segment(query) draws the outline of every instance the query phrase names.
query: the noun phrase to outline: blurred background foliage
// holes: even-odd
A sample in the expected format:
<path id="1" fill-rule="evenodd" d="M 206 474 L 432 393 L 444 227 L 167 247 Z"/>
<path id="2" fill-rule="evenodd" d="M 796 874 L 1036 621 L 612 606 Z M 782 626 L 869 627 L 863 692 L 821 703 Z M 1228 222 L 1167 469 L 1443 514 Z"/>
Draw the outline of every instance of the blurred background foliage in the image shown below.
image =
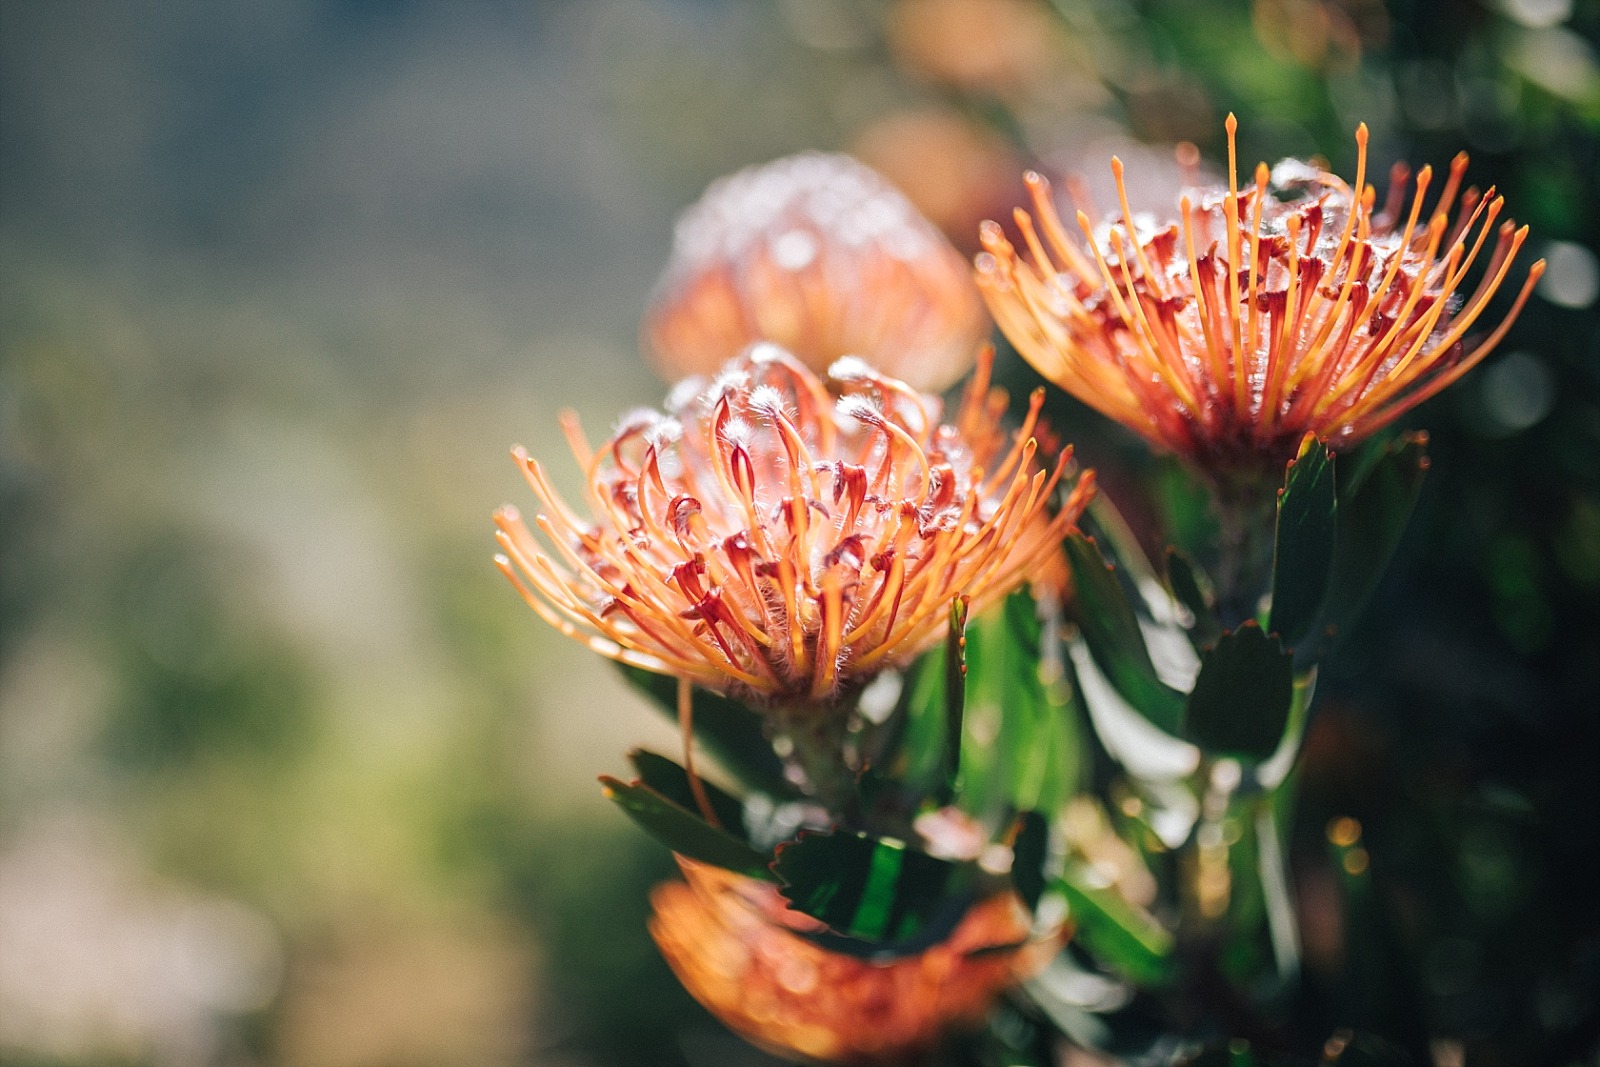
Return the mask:
<path id="1" fill-rule="evenodd" d="M 1357 121 L 1371 125 L 1377 177 L 1397 157 L 1439 166 L 1465 147 L 1474 183 L 1498 185 L 1552 267 L 1501 353 L 1408 421 L 1433 432 L 1433 474 L 1394 566 L 1323 676 L 1295 824 L 1295 870 L 1307 948 L 1306 1032 L 1357 1025 L 1449 1064 L 1591 1063 L 1600 1029 L 1600 474 L 1600 6 L 1589 0 L 856 0 L 392 4 L 0 0 L 0 1058 L 15 1064 L 287 1064 L 308 1067 L 765 1063 L 687 1000 L 647 941 L 647 891 L 671 860 L 601 801 L 593 776 L 623 771 L 625 750 L 671 733 L 601 662 L 539 625 L 490 567 L 489 509 L 525 496 L 504 450 L 521 441 L 574 490 L 554 416 L 570 405 L 594 428 L 662 392 L 637 357 L 636 321 L 670 245 L 672 217 L 718 174 L 802 148 L 847 148 L 881 169 L 968 250 L 978 222 L 1022 201 L 1021 168 L 1079 172 L 1102 206 L 1110 151 L 1128 158 L 1136 199 L 1171 192 L 1171 143 L 1190 139 L 1215 166 L 1224 114 L 1240 113 L 1242 160 L 1320 153 L 1348 175 Z M 1153 544 L 1181 517 L 1182 475 L 1057 393 L 1052 416 Z"/>

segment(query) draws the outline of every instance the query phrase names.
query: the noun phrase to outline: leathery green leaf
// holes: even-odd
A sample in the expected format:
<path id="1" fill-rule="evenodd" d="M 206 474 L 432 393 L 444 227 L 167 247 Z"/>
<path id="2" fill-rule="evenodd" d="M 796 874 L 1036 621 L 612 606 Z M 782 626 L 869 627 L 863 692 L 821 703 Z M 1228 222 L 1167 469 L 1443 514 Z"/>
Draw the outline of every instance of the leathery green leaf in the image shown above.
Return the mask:
<path id="1" fill-rule="evenodd" d="M 945 697 L 945 731 L 943 755 L 944 778 L 942 790 L 946 799 L 956 791 L 961 767 L 963 727 L 967 687 L 966 632 L 968 617 L 968 599 L 963 596 L 952 600 L 944 657 Z"/>
<path id="2" fill-rule="evenodd" d="M 1202 653 L 1200 671 L 1188 700 L 1184 728 L 1185 736 L 1210 754 L 1235 756 L 1258 763 L 1273 754 L 1283 736 L 1293 698 L 1293 657 L 1284 651 L 1276 637 L 1265 633 L 1254 622 L 1247 622 L 1235 631 L 1221 635 L 1215 646 Z"/>
<path id="3" fill-rule="evenodd" d="M 1049 854 L 1050 823 L 1046 816 L 1036 811 L 1027 811 L 1019 815 L 1017 831 L 1013 845 L 1012 883 L 1025 904 L 1031 909 L 1035 909 L 1047 885 L 1047 880 L 1044 868 Z"/>
<path id="4" fill-rule="evenodd" d="M 1059 648 L 1047 643 L 1039 606 L 1026 590 L 1020 590 L 967 626 L 966 725 L 962 742 L 960 807 L 981 819 L 1006 818 L 1010 812 L 1032 810 L 1054 813 L 1076 789 L 1081 773 L 1082 749 Z"/>
<path id="5" fill-rule="evenodd" d="M 1174 975 L 1174 936 L 1152 917 L 1127 902 L 1114 887 L 1099 884 L 1097 874 L 1079 864 L 1055 883 L 1067 899 L 1070 917 L 1075 926 L 1074 935 L 1102 965 L 1141 985 L 1159 986 L 1168 983 Z"/>
<path id="6" fill-rule="evenodd" d="M 772 869 L 779 879 L 780 891 L 794 908 L 827 924 L 832 930 L 849 937 L 901 948 L 930 943 L 952 930 L 970 901 L 971 868 L 913 850 L 901 841 L 848 832 L 808 832 L 780 846 Z"/>
<path id="7" fill-rule="evenodd" d="M 635 749 L 628 755 L 640 782 L 691 813 L 699 811 L 687 770 L 670 758 L 647 750 Z M 743 840 L 749 840 L 744 824 L 743 805 L 741 801 L 702 777 L 700 783 L 710 805 L 723 829 Z"/>
<path id="8" fill-rule="evenodd" d="M 614 802 L 648 833 L 674 851 L 690 858 L 752 877 L 770 880 L 774 877 L 768 868 L 772 858 L 724 830 L 712 826 L 699 815 L 675 803 L 655 789 L 641 782 L 625 783 L 607 775 L 600 778 L 606 796 Z"/>
<path id="9" fill-rule="evenodd" d="M 1278 499 L 1269 629 L 1279 635 L 1287 647 L 1294 648 L 1311 635 L 1321 618 L 1330 583 L 1335 549 L 1337 500 L 1333 457 L 1326 447 L 1309 433 L 1289 467 Z"/>
<path id="10" fill-rule="evenodd" d="M 1098 665 L 1123 698 L 1155 726 L 1175 735 L 1181 725 L 1184 703 L 1182 695 L 1164 684 L 1156 673 L 1133 608 L 1113 568 L 1104 559 L 1095 541 L 1073 532 L 1064 543 L 1075 580 L 1074 617 Z"/>
<path id="11" fill-rule="evenodd" d="M 1333 567 L 1333 577 L 1326 614 L 1328 623 L 1338 628 L 1349 624 L 1361 610 L 1383 573 L 1400 540 L 1418 498 L 1428 467 L 1426 432 L 1404 434 L 1365 456 L 1361 469 L 1346 482 L 1342 457 L 1340 463 L 1338 528 Z"/>
<path id="12" fill-rule="evenodd" d="M 785 777 L 783 763 L 774 751 L 759 714 L 735 700 L 696 687 L 692 695 L 695 736 L 721 767 L 745 786 L 776 796 L 789 797 L 797 795 L 796 787 Z M 661 710 L 676 722 L 678 679 L 628 666 L 621 666 L 622 673 L 632 686 L 650 698 Z"/>
<path id="13" fill-rule="evenodd" d="M 1169 547 L 1166 558 L 1169 587 L 1177 599 L 1194 618 L 1194 624 L 1190 629 L 1192 640 L 1200 644 L 1212 644 L 1220 634 L 1220 626 L 1216 618 L 1214 596 L 1209 579 L 1195 562 L 1179 549 Z"/>

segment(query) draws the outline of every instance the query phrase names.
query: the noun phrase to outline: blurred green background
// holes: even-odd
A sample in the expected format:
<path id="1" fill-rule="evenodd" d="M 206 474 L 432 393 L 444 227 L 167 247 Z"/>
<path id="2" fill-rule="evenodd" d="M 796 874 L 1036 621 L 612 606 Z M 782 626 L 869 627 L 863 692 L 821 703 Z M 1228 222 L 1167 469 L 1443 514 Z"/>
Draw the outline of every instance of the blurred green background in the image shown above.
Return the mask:
<path id="1" fill-rule="evenodd" d="M 720 173 L 805 148 L 849 148 L 885 171 L 966 249 L 980 220 L 1020 202 L 1023 165 L 1102 179 L 1113 149 L 1153 203 L 1177 140 L 1194 140 L 1214 163 L 1225 112 L 1239 111 L 1244 160 L 1321 152 L 1348 174 L 1356 122 L 1370 124 L 1377 165 L 1474 153 L 1470 180 L 1500 186 L 1552 269 L 1501 353 L 1409 422 L 1434 431 L 1434 474 L 1395 567 L 1324 677 L 1295 837 L 1308 950 L 1307 1028 L 1364 1024 L 1478 1063 L 1580 1062 L 1600 1036 L 1600 474 L 1600 61 L 1600 5 L 1572 0 L 1257 0 L 1253 3 L 1087 0 L 484 3 L 0 0 L 0 1058 L 10 1064 L 283 1064 L 304 1067 L 765 1063 L 688 1002 L 647 941 L 647 890 L 672 864 L 599 798 L 594 775 L 621 772 L 626 748 L 673 735 L 601 662 L 539 624 L 490 566 L 490 509 L 527 498 L 505 450 L 523 442 L 573 489 L 555 413 L 575 407 L 593 432 L 664 389 L 637 358 L 636 323 L 670 248 L 672 217 Z M 1055 418 L 1128 511 L 1154 530 L 1167 471 L 1094 415 L 1055 396 Z M 1367 918 L 1328 910 L 1327 820 L 1361 819 L 1376 892 Z"/>

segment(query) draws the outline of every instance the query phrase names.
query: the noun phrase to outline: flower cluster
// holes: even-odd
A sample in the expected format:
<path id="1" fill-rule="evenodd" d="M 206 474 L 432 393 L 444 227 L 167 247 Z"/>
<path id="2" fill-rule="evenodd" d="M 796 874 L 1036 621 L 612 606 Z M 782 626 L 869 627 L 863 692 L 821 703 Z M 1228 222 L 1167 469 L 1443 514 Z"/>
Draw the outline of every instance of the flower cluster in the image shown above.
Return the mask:
<path id="1" fill-rule="evenodd" d="M 637 782 L 607 781 L 607 794 L 679 855 L 685 881 L 656 887 L 651 934 L 686 988 L 729 1027 L 763 1047 L 820 1061 L 906 1063 L 933 1051 L 946 1030 L 979 1024 L 1002 992 L 1041 970 L 1062 943 L 1064 902 L 1091 955 L 1107 944 L 1136 946 L 1109 969 L 1170 981 L 1211 936 L 1184 939 L 1148 910 L 1161 884 L 1066 772 L 1080 714 L 1097 725 L 1111 696 L 1184 760 L 1215 754 L 1203 814 L 1164 846 L 1199 850 L 1177 864 L 1179 923 L 1213 923 L 1232 907 L 1225 818 L 1264 797 L 1265 767 L 1294 748 L 1311 680 L 1297 635 L 1336 623 L 1329 571 L 1343 509 L 1329 454 L 1376 432 L 1461 377 L 1505 336 L 1544 268 L 1536 262 L 1498 325 L 1469 345 L 1526 240 L 1494 193 L 1463 187 L 1467 158 L 1458 156 L 1432 203 L 1433 172 L 1395 169 L 1384 205 L 1366 182 L 1366 127 L 1352 184 L 1316 165 L 1286 160 L 1240 189 L 1231 115 L 1227 185 L 1185 190 L 1168 220 L 1133 214 L 1118 160 L 1112 160 L 1121 213 L 1069 237 L 1044 178 L 1028 175 L 1035 213 L 1016 211 L 1017 243 L 986 222 L 975 284 L 945 240 L 881 179 L 845 157 L 805 155 L 743 172 L 715 185 L 679 225 L 674 258 L 644 325 L 645 344 L 677 381 L 662 409 L 629 412 L 597 448 L 569 417 L 564 428 L 585 481 L 585 508 L 562 499 L 539 461 L 513 450 L 540 506 L 531 523 L 510 505 L 497 511 L 498 566 L 543 620 L 607 658 L 675 679 L 684 763 L 639 752 Z M 1052 382 L 1191 464 L 1215 489 L 1220 531 L 1215 556 L 1173 568 L 1171 582 L 1192 620 L 1166 611 L 1148 627 L 1127 595 L 1134 585 L 1153 618 L 1166 598 L 1134 538 L 1109 514 L 1104 537 L 1132 584 L 1121 581 L 1073 527 L 1096 489 L 1039 425 L 1045 392 L 1035 390 L 1016 431 L 1001 428 L 1009 398 L 991 384 L 994 349 L 980 345 L 983 300 L 1018 350 Z M 868 685 L 884 671 L 905 668 L 949 635 L 947 655 L 892 699 L 870 700 Z M 1278 828 L 1249 817 L 1264 893 L 1282 893 Z M 700 779 L 693 759 L 698 736 L 748 792 L 737 797 Z M 1158 635 L 1195 665 L 1182 693 L 1154 675 Z M 1067 638 L 1041 605 L 1068 591 L 1066 555 L 1080 577 Z M 1269 507 L 1277 487 L 1307 536 L 1270 541 Z M 1392 448 L 1376 461 L 1413 485 L 1426 457 Z M 696 686 L 748 707 L 750 719 L 725 706 L 695 725 Z M 1293 928 L 1269 920 L 1274 962 L 1293 971 Z M 1051 594 L 976 618 L 1026 582 Z M 977 366 L 952 413 L 934 393 L 968 369 Z M 1380 574 L 1384 557 L 1357 546 L 1339 565 Z M 1118 806 L 1132 820 L 1144 802 L 1132 792 Z"/>
<path id="2" fill-rule="evenodd" d="M 1215 477 L 1260 472 L 1276 476 L 1308 431 L 1337 449 L 1365 438 L 1457 380 L 1492 350 L 1506 333 L 1544 268 L 1535 262 L 1512 307 L 1495 329 L 1469 349 L 1462 343 L 1506 278 L 1528 232 L 1501 218 L 1504 201 L 1493 193 L 1460 188 L 1468 158 L 1458 155 L 1434 203 L 1423 216 L 1433 172 L 1424 166 L 1408 199 L 1409 170 L 1397 165 L 1382 209 L 1366 179 L 1367 128 L 1357 131 L 1359 159 L 1353 185 L 1313 164 L 1290 160 L 1256 169 L 1253 186 L 1239 188 L 1234 144 L 1235 120 L 1230 115 L 1228 186 L 1185 191 L 1174 219 L 1135 216 L 1121 193 L 1121 215 L 1097 227 L 1079 210 L 1080 243 L 1068 235 L 1042 176 L 1027 176 L 1037 218 L 1019 209 L 1014 217 L 1027 251 L 1023 256 L 994 222 L 983 228 L 977 280 L 1003 332 L 1042 374 L 1081 400 Z M 1469 271 L 1486 258 L 1480 282 L 1468 291 Z M 1121 163 L 1112 159 L 1118 189 L 1123 190 Z"/>
<path id="3" fill-rule="evenodd" d="M 558 495 L 541 464 L 519 448 L 513 453 L 540 504 L 531 524 L 509 505 L 497 511 L 498 565 L 542 619 L 604 656 L 677 679 L 685 780 L 698 816 L 638 782 L 657 818 L 704 821 L 688 838 L 663 836 L 676 849 L 690 852 L 708 834 L 725 843 L 736 819 L 721 815 L 694 767 L 693 686 L 719 692 L 763 713 L 789 778 L 810 793 L 808 823 L 872 837 L 910 832 L 921 801 L 868 826 L 844 751 L 865 686 L 882 671 L 903 667 L 949 634 L 953 612 L 980 612 L 1028 581 L 1059 594 L 1067 579 L 1061 545 L 1095 489 L 1092 471 L 1073 477 L 1070 448 L 1056 450 L 1037 423 L 1044 392 L 1037 389 L 1016 432 L 1001 429 L 1009 397 L 989 385 L 993 354 L 981 300 L 960 255 L 880 177 L 846 157 L 805 155 L 741 173 L 715 185 L 679 225 L 674 259 L 645 323 L 645 339 L 659 365 L 681 378 L 662 409 L 629 412 L 597 448 L 567 419 L 568 439 L 586 480 L 587 516 Z M 766 1047 L 817 1059 L 893 1063 L 932 1048 L 948 1029 L 978 1024 L 999 993 L 1047 961 L 1060 936 L 1033 937 L 1028 913 L 1008 884 L 990 873 L 960 892 L 961 921 L 939 943 L 870 960 L 822 944 L 823 922 L 789 906 L 775 885 L 679 856 L 687 882 L 658 886 L 651 932 L 686 988 L 731 1028 Z M 974 364 L 978 367 L 951 417 L 936 394 Z"/>
<path id="4" fill-rule="evenodd" d="M 1059 543 L 1092 493 L 1093 476 L 1080 477 L 1068 500 L 1050 514 L 1071 450 L 1062 451 L 1049 471 L 1037 467 L 1034 428 L 1042 397 L 1036 394 L 1023 426 L 1008 445 L 994 423 L 1006 399 L 987 388 L 987 356 L 952 424 L 940 422 L 940 402 L 851 358 L 836 363 L 825 382 L 780 347 L 761 343 L 735 360 L 713 381 L 691 380 L 674 392 L 665 412 L 639 411 L 624 418 L 613 437 L 595 451 L 572 426 L 573 449 L 586 472 L 594 522 L 585 522 L 557 495 L 539 462 L 519 449 L 514 453 L 543 508 L 536 522 L 555 552 L 542 547 L 514 507 L 497 512 L 502 568 L 542 618 L 604 655 L 767 706 L 830 705 L 885 668 L 903 664 L 940 638 L 952 598 L 966 595 L 975 611 L 1056 566 Z"/>

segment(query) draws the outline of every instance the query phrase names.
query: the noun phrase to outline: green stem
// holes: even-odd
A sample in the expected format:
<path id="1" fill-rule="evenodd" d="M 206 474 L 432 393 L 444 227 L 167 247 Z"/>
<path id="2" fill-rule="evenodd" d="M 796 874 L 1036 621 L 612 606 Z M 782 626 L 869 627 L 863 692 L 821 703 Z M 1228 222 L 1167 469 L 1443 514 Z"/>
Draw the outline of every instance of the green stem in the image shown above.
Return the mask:
<path id="1" fill-rule="evenodd" d="M 848 718 L 840 709 L 808 706 L 783 713 L 779 719 L 779 734 L 790 742 L 790 750 L 784 759 L 801 772 L 812 795 L 834 816 L 849 827 L 859 823 L 861 802 L 855 774 L 848 765 L 845 748 L 848 731 Z"/>
<path id="2" fill-rule="evenodd" d="M 1219 527 L 1219 558 L 1215 582 L 1219 617 L 1224 628 L 1231 629 L 1256 616 L 1261 599 L 1270 586 L 1275 540 L 1275 496 L 1257 483 L 1217 485 L 1214 500 Z"/>
<path id="3" fill-rule="evenodd" d="M 1290 888 L 1287 859 L 1279 833 L 1271 799 L 1265 798 L 1258 804 L 1255 816 L 1255 831 L 1257 839 L 1260 883 L 1263 890 L 1268 931 L 1280 982 L 1287 984 L 1298 978 L 1300 966 L 1300 948 L 1296 911 Z"/>

